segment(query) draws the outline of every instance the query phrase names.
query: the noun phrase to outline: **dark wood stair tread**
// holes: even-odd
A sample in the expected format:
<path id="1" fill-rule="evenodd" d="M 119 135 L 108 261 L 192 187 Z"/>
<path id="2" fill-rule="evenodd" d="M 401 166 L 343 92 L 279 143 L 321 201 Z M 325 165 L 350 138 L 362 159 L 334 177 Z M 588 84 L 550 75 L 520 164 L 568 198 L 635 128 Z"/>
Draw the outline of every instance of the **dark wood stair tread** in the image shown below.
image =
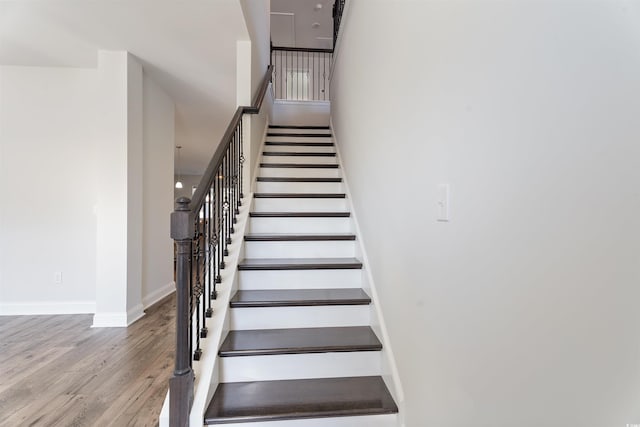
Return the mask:
<path id="1" fill-rule="evenodd" d="M 237 291 L 230 301 L 230 307 L 235 308 L 270 307 L 289 307 L 312 306 L 355 305 L 367 305 L 371 303 L 371 298 L 360 288 L 341 288 L 337 289 L 278 289 L 256 290 L 241 290 Z"/>
<path id="2" fill-rule="evenodd" d="M 245 271 L 268 270 L 315 270 L 338 269 L 361 269 L 363 264 L 357 258 L 247 258 L 238 263 L 238 269 Z"/>
<path id="3" fill-rule="evenodd" d="M 397 413 L 398 409 L 383 380 L 378 375 L 369 377 L 354 377 L 245 382 L 239 383 L 220 383 L 205 413 L 205 424 L 216 424 L 240 422 L 252 422 L 327 417 L 392 414 Z"/>
<path id="4" fill-rule="evenodd" d="M 275 132 L 267 132 L 267 137 L 271 136 L 286 137 L 330 137 L 333 135 L 330 133 L 295 133 Z"/>
<path id="5" fill-rule="evenodd" d="M 269 125 L 269 128 L 274 129 L 316 129 L 329 130 L 331 126 L 325 125 Z"/>
<path id="6" fill-rule="evenodd" d="M 265 156 L 287 156 L 308 157 L 336 157 L 336 153 L 326 152 L 275 152 L 267 151 L 262 153 Z"/>
<path id="7" fill-rule="evenodd" d="M 257 182 L 302 182 L 325 183 L 329 182 L 333 183 L 337 183 L 342 182 L 342 178 L 334 177 L 257 177 Z"/>
<path id="8" fill-rule="evenodd" d="M 292 354 L 363 351 L 378 351 L 382 349 L 382 345 L 373 331 L 369 326 L 353 326 L 351 327 L 295 328 L 284 329 L 234 330 L 230 331 L 221 346 L 219 352 L 220 357 Z"/>
<path id="9" fill-rule="evenodd" d="M 310 163 L 260 163 L 260 167 L 267 168 L 295 168 L 318 169 L 338 169 L 340 165 L 336 164 L 332 164 Z"/>
<path id="10" fill-rule="evenodd" d="M 254 193 L 254 198 L 318 198 L 345 198 L 347 194 L 343 193 Z"/>
<path id="11" fill-rule="evenodd" d="M 266 141 L 264 145 L 271 146 L 288 146 L 311 147 L 330 147 L 334 146 L 334 142 L 319 142 L 291 141 L 287 142 L 283 141 Z"/>
<path id="12" fill-rule="evenodd" d="M 350 217 L 350 212 L 250 212 L 250 217 L 263 218 L 292 218 L 296 217 L 301 218 L 343 218 Z"/>
<path id="13" fill-rule="evenodd" d="M 351 241 L 356 240 L 355 234 L 349 233 L 336 233 L 332 234 L 326 233 L 311 233 L 301 234 L 279 233 L 275 234 L 271 233 L 249 233 L 244 236 L 244 241 L 257 242 L 272 242 L 276 241 L 280 242 L 287 241 Z"/>

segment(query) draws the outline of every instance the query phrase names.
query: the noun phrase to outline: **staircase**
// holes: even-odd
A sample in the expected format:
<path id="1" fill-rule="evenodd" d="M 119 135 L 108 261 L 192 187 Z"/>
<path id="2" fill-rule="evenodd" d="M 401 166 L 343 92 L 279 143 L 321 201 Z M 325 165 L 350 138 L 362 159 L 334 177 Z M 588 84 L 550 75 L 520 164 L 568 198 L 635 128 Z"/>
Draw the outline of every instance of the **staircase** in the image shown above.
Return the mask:
<path id="1" fill-rule="evenodd" d="M 204 423 L 208 425 L 233 423 L 237 426 L 264 425 L 269 427 L 290 426 L 396 426 L 398 409 L 382 378 L 382 344 L 370 325 L 371 299 L 362 288 L 362 262 L 356 258 L 358 241 L 354 233 L 332 137 L 328 127 L 294 126 L 270 126 L 262 157 L 250 219 L 249 231 L 244 238 L 244 258 L 239 265 L 239 289 L 231 299 L 230 330 L 219 349 L 219 384 L 206 411 Z"/>

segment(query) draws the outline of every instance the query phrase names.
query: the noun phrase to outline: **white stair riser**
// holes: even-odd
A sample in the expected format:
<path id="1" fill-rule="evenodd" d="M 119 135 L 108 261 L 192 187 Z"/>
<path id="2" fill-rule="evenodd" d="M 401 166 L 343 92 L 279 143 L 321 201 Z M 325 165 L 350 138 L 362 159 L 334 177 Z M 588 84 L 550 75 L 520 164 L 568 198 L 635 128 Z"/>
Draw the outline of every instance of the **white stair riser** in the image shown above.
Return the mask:
<path id="1" fill-rule="evenodd" d="M 256 356 L 219 357 L 220 367 L 220 382 L 236 382 L 282 380 L 316 378 L 325 378 L 380 375 L 381 369 L 381 353 L 377 351 L 356 351 L 352 352 L 318 353 L 312 354 L 296 354 Z"/>
<path id="2" fill-rule="evenodd" d="M 294 134 L 298 133 L 315 134 L 326 134 L 331 133 L 331 129 L 317 129 L 295 128 L 269 128 L 267 133 L 289 133 Z"/>
<path id="3" fill-rule="evenodd" d="M 341 269 L 339 270 L 247 270 L 240 271 L 239 289 L 247 290 L 256 289 L 314 289 L 337 288 L 347 288 L 360 287 L 362 278 L 362 270 L 358 269 Z"/>
<path id="4" fill-rule="evenodd" d="M 370 305 L 344 305 L 343 306 L 277 307 L 234 308 L 230 310 L 230 329 L 237 330 L 273 329 L 288 328 L 334 327 L 351 326 L 368 326 L 370 321 Z"/>
<path id="5" fill-rule="evenodd" d="M 267 136 L 265 141 L 286 142 L 333 142 L 332 137 L 309 137 L 287 136 Z"/>
<path id="6" fill-rule="evenodd" d="M 320 258 L 343 257 L 355 257 L 355 241 L 283 241 L 265 242 L 247 241 L 245 244 L 245 257 L 250 258 Z"/>
<path id="7" fill-rule="evenodd" d="M 302 156 L 263 156 L 261 160 L 262 163 L 289 163 L 312 164 L 337 164 L 337 160 L 336 157 Z"/>
<path id="8" fill-rule="evenodd" d="M 264 182 L 258 181 L 256 184 L 256 192 L 273 193 L 339 193 L 344 192 L 343 187 L 341 182 Z"/>
<path id="9" fill-rule="evenodd" d="M 259 174 L 264 177 L 341 177 L 339 168 L 332 169 L 322 168 L 269 168 L 261 167 Z"/>
<path id="10" fill-rule="evenodd" d="M 334 146 L 315 146 L 293 145 L 264 145 L 264 151 L 269 152 L 280 152 L 284 151 L 295 152 L 308 152 L 335 153 L 336 151 Z"/>
<path id="11" fill-rule="evenodd" d="M 346 200 L 342 198 L 257 198 L 254 201 L 254 211 L 271 212 L 323 212 L 346 211 Z"/>
<path id="12" fill-rule="evenodd" d="M 351 416 L 302 419 L 271 421 L 263 422 L 235 423 L 229 425 L 235 427 L 399 427 L 398 414 L 385 414 L 383 415 Z"/>
<path id="13" fill-rule="evenodd" d="M 344 233 L 352 231 L 350 217 L 328 218 L 262 218 L 254 217 L 250 219 L 250 233 Z"/>

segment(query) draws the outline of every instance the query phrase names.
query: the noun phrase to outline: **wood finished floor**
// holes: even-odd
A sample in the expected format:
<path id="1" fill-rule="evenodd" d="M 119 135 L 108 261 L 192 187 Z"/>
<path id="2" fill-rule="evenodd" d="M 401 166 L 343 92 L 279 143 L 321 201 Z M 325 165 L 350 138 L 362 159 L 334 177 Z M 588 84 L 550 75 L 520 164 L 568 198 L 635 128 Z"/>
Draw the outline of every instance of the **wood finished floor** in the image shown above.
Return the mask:
<path id="1" fill-rule="evenodd" d="M 158 417 L 168 386 L 168 380 L 173 369 L 175 337 L 175 299 L 172 295 L 148 310 L 146 315 L 128 328 L 91 328 L 93 315 L 20 316 L 0 316 L 0 427 L 26 426 L 156 426 Z"/>

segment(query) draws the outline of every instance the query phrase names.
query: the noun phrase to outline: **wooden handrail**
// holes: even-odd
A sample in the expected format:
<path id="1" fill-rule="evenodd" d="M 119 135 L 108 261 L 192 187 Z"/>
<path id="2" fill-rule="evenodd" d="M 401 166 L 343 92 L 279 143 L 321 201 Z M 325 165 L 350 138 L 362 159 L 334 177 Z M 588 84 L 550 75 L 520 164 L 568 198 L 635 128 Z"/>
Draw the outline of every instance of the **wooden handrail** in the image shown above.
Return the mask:
<path id="1" fill-rule="evenodd" d="M 216 299 L 216 283 L 220 283 L 220 271 L 224 266 L 224 256 L 228 254 L 228 247 L 242 197 L 242 165 L 244 161 L 242 142 L 242 118 L 244 114 L 259 114 L 274 68 L 269 66 L 251 105 L 238 107 L 212 157 L 192 198 L 181 197 L 176 200 L 176 207 L 171 216 L 171 236 L 176 245 L 176 344 L 174 373 L 170 381 L 169 423 L 171 427 L 187 427 L 194 394 L 194 376 L 191 364 L 191 357 L 198 361 L 201 353 L 200 338 L 206 337 L 205 319 L 212 316 L 211 299 Z M 191 320 L 195 318 L 195 328 Z"/>
<path id="2" fill-rule="evenodd" d="M 273 73 L 273 66 L 269 65 L 261 83 L 254 97 L 253 105 L 249 106 L 239 106 L 229 124 L 219 144 L 206 169 L 200 182 L 197 186 L 190 203 L 192 213 L 196 213 L 206 198 L 207 192 L 215 178 L 215 174 L 229 146 L 232 137 L 238 124 L 242 118 L 243 114 L 259 114 L 261 106 Z"/>
<path id="3" fill-rule="evenodd" d="M 329 53 L 333 53 L 333 49 L 310 48 L 292 47 L 272 46 L 271 49 L 273 51 L 285 51 L 304 52 L 308 52 Z"/>
<path id="4" fill-rule="evenodd" d="M 243 112 L 250 114 L 258 114 L 261 108 L 262 103 L 266 94 L 267 90 L 273 74 L 273 66 L 269 64 L 267 71 L 264 76 L 260 86 L 255 96 L 254 95 L 252 106 L 248 107 L 243 107 Z"/>

